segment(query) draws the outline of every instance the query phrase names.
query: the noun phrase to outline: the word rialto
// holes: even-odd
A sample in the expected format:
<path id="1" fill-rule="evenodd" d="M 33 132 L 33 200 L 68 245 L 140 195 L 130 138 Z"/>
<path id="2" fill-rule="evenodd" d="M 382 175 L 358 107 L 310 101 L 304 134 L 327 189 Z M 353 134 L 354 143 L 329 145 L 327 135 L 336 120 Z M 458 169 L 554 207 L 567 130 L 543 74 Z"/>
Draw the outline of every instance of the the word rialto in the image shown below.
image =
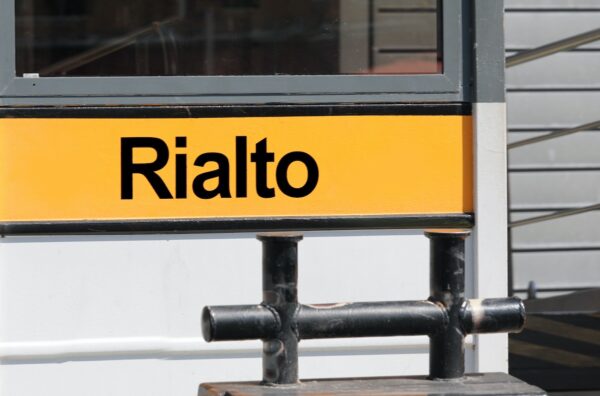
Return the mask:
<path id="1" fill-rule="evenodd" d="M 158 172 L 166 166 L 172 158 L 168 145 L 164 140 L 154 137 L 123 137 L 121 141 L 121 199 L 134 199 L 134 174 L 139 174 L 145 177 L 159 199 L 187 199 L 189 173 L 188 164 L 188 153 L 178 152 L 174 154 L 175 168 L 175 185 L 169 188 Z M 250 161 L 255 165 L 255 186 L 257 195 L 262 198 L 275 198 L 277 189 L 271 187 L 268 178 L 268 163 L 275 163 L 276 184 L 279 190 L 287 196 L 295 198 L 305 197 L 312 193 L 318 184 L 319 176 L 319 168 L 314 158 L 306 152 L 296 151 L 286 153 L 276 163 L 275 153 L 268 151 L 267 137 L 255 144 L 254 152 L 250 153 Z M 193 164 L 201 170 L 210 163 L 210 170 L 198 173 L 192 180 L 192 190 L 199 199 L 232 198 L 230 183 L 232 177 L 235 181 L 235 198 L 244 198 L 248 196 L 248 148 L 246 136 L 235 136 L 235 173 L 231 174 L 230 160 L 225 154 L 217 152 L 205 152 L 196 157 Z M 288 179 L 288 171 L 291 165 L 296 162 L 303 164 L 307 172 L 306 180 L 302 186 L 293 186 Z M 156 159 L 150 162 L 134 162 L 134 153 L 135 149 L 152 149 L 156 154 Z M 175 147 L 179 149 L 187 149 L 187 137 L 176 137 Z"/>

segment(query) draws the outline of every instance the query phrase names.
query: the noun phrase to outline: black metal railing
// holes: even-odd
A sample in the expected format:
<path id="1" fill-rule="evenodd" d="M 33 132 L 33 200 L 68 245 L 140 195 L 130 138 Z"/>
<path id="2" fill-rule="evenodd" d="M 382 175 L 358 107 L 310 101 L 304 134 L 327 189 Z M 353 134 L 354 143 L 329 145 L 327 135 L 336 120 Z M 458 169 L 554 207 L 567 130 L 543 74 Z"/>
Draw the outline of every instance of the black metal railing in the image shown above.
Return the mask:
<path id="1" fill-rule="evenodd" d="M 464 339 L 467 334 L 519 331 L 525 322 L 525 309 L 521 300 L 513 297 L 476 300 L 465 299 L 465 240 L 470 232 L 463 230 L 439 230 L 425 233 L 430 240 L 430 298 L 418 301 L 374 302 L 307 305 L 298 303 L 298 263 L 297 259 L 298 243 L 302 237 L 297 234 L 267 234 L 257 237 L 263 243 L 262 288 L 263 301 L 259 304 L 234 306 L 221 306 L 205 307 L 202 314 L 202 331 L 206 341 L 262 339 L 263 343 L 263 385 L 298 384 L 298 342 L 303 339 L 413 335 L 428 335 L 430 339 L 429 379 L 458 379 L 464 377 Z"/>

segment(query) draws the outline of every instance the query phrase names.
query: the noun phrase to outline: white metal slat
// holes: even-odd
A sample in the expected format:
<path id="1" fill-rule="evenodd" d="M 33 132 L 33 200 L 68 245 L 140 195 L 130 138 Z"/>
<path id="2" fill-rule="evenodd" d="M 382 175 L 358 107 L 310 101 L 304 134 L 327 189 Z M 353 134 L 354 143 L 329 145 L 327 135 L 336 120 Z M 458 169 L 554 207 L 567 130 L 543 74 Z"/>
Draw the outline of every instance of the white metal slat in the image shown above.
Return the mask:
<path id="1" fill-rule="evenodd" d="M 509 127 L 513 129 L 530 128 L 551 131 L 562 128 L 577 126 L 600 118 L 600 42 L 584 45 L 579 50 L 556 54 L 507 69 Z M 509 51 L 530 49 L 600 27 L 600 2 L 596 0 L 505 0 L 506 47 Z M 511 172 L 510 177 L 511 208 L 579 207 L 600 202 L 600 172 L 535 172 L 519 173 Z M 525 288 L 530 280 L 536 281 L 538 287 L 584 287 L 600 285 L 600 251 L 513 253 L 514 288 Z M 583 132 L 572 135 L 509 150 L 509 169 L 539 168 L 576 165 L 593 167 L 600 165 L 600 132 Z M 596 211 L 569 217 L 512 228 L 512 249 L 584 246 L 600 246 L 600 212 Z M 510 213 L 512 222 L 553 212 L 514 212 Z M 546 134 L 545 133 L 509 133 L 508 141 L 512 142 Z"/>
<path id="2" fill-rule="evenodd" d="M 534 248 L 545 248 L 554 247 L 558 248 L 584 246 L 600 246 L 600 211 L 596 211 L 534 224 L 512 228 L 513 249 Z M 514 221 L 541 215 L 552 212 L 526 212 L 522 213 L 511 213 L 511 220 Z M 551 272 L 551 266 L 547 269 Z"/>
<path id="3" fill-rule="evenodd" d="M 506 83 L 509 90 L 517 89 L 521 90 L 552 89 L 596 89 L 600 91 L 600 52 L 568 52 L 555 54 L 551 56 L 506 69 Z"/>
<path id="4" fill-rule="evenodd" d="M 509 128 L 546 128 L 555 129 L 571 127 L 598 120 L 600 116 L 600 91 L 591 91 L 589 92 L 511 92 L 507 93 L 508 121 Z"/>
<path id="5" fill-rule="evenodd" d="M 600 250 L 596 251 L 587 251 L 579 252 L 575 251 L 557 252 L 541 252 L 513 253 L 514 277 L 514 287 L 518 289 L 527 287 L 529 281 L 534 280 L 538 287 L 582 287 L 593 286 L 600 287 Z"/>
<path id="6" fill-rule="evenodd" d="M 556 9 L 560 9 L 572 11 L 584 9 L 584 10 L 591 9 L 596 9 L 600 10 L 600 2 L 597 0 L 505 0 L 505 7 L 507 10 L 520 9 L 536 9 L 541 10 Z"/>
<path id="7" fill-rule="evenodd" d="M 600 166 L 600 129 L 599 131 L 581 132 L 572 135 L 517 148 L 509 150 L 509 161 L 511 167 L 550 167 L 578 165 Z M 540 136 L 548 134 L 549 132 L 526 133 L 522 132 L 508 134 L 508 139 L 509 143 Z"/>
<path id="8" fill-rule="evenodd" d="M 591 205 L 600 202 L 600 171 L 584 171 L 574 172 L 525 172 L 511 173 L 509 180 L 510 184 L 511 204 L 512 208 L 529 207 L 577 207 Z"/>
<path id="9" fill-rule="evenodd" d="M 600 27 L 600 10 L 596 11 L 584 12 L 560 12 L 544 13 L 532 11 L 533 12 L 508 12 L 505 16 L 505 43 L 507 50 L 515 50 L 530 49 L 536 47 L 589 31 Z M 580 48 L 589 49 L 600 49 L 600 42 L 594 42 L 586 45 Z"/>

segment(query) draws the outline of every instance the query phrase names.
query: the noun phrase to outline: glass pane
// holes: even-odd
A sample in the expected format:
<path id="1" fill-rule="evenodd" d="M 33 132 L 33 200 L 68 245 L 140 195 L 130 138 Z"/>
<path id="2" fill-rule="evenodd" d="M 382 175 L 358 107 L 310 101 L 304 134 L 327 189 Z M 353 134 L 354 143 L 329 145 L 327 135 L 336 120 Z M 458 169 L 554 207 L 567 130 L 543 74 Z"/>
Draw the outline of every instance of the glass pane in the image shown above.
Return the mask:
<path id="1" fill-rule="evenodd" d="M 442 72 L 439 14 L 441 10 L 437 0 L 305 0 L 299 1 L 267 0 L 16 0 L 16 27 L 17 75 L 36 74 L 43 76 L 153 76 L 178 75 L 282 75 L 391 74 L 429 74 Z"/>

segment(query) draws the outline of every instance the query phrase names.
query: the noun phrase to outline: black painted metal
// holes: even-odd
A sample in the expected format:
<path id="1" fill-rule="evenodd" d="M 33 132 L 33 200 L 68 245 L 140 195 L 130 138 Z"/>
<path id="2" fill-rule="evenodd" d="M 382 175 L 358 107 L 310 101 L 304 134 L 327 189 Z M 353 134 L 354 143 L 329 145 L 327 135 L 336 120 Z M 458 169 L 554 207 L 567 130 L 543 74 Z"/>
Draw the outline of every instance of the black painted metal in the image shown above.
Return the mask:
<path id="1" fill-rule="evenodd" d="M 204 307 L 202 315 L 202 331 L 204 339 L 208 342 L 214 341 L 231 340 L 245 340 L 274 338 L 280 327 L 280 323 L 279 319 L 273 310 L 264 305 L 249 305 L 245 306 L 232 306 Z"/>
<path id="2" fill-rule="evenodd" d="M 460 318 L 464 331 L 469 334 L 497 333 L 498 332 L 509 332 L 514 329 L 519 329 L 523 327 L 525 323 L 525 307 L 521 299 L 514 297 L 508 298 L 500 298 L 477 300 L 468 300 L 463 303 L 460 313 Z"/>
<path id="3" fill-rule="evenodd" d="M 263 384 L 276 385 L 298 383 L 298 343 L 300 339 L 321 338 L 417 335 L 430 335 L 430 379 L 460 379 L 464 377 L 464 338 L 466 334 L 517 331 L 523 327 L 525 316 L 524 306 L 519 298 L 501 298 L 478 300 L 464 300 L 465 274 L 465 240 L 470 232 L 466 230 L 433 230 L 426 233 L 431 245 L 430 278 L 431 295 L 428 301 L 368 302 L 319 305 L 300 305 L 297 298 L 297 245 L 302 236 L 295 234 L 266 234 L 258 236 L 263 244 L 263 302 L 259 305 L 205 307 L 202 318 L 203 335 L 207 341 L 254 339 L 262 339 L 264 343 L 263 358 Z"/>
<path id="4" fill-rule="evenodd" d="M 205 219 L 176 219 L 144 220 L 126 219 L 118 221 L 62 221 L 40 222 L 12 222 L 0 223 L 0 235 L 33 235 L 108 234 L 171 233 L 175 234 L 198 233 L 251 232 L 297 230 L 324 230 L 379 229 L 409 229 L 438 227 L 442 228 L 455 227 L 472 227 L 474 223 L 474 217 L 472 213 L 459 214 L 362 216 L 296 217 L 233 218 Z"/>
<path id="5" fill-rule="evenodd" d="M 430 336 L 430 376 L 435 379 L 448 379 L 459 378 L 464 375 L 464 340 L 465 334 L 462 328 L 460 314 L 462 305 L 464 301 L 465 263 L 465 239 L 470 234 L 466 231 L 447 232 L 442 230 L 438 232 L 434 231 L 427 232 L 426 235 L 430 240 L 430 286 L 431 300 L 441 304 L 447 309 L 449 318 L 448 325 L 444 327 L 437 333 Z"/>
<path id="6" fill-rule="evenodd" d="M 213 105 L 116 106 L 38 106 L 0 107 L 0 117 L 23 118 L 209 118 L 242 117 L 304 116 L 372 115 L 470 115 L 472 111 L 471 103 L 465 102 L 456 102 L 452 103 L 388 103 L 366 104 L 307 104 Z"/>
<path id="7" fill-rule="evenodd" d="M 433 334 L 448 323 L 447 311 L 441 306 L 430 301 L 402 301 L 400 302 L 374 302 L 304 305 L 299 305 L 293 316 L 293 326 L 299 339 L 339 338 Z M 206 341 L 226 341 L 273 338 L 277 334 L 278 316 L 262 305 L 247 305 L 245 306 L 223 306 L 205 307 L 203 313 L 203 333 Z"/>
<path id="8" fill-rule="evenodd" d="M 447 314 L 443 308 L 429 301 L 403 301 L 401 302 L 373 302 L 318 305 L 302 305 L 296 317 L 299 334 L 302 339 L 329 338 L 362 337 L 412 335 L 432 334 L 447 323 Z"/>
<path id="9" fill-rule="evenodd" d="M 264 234 L 257 237 L 263 244 L 263 262 L 262 273 L 263 305 L 274 311 L 274 315 L 278 318 L 279 326 L 274 337 L 263 340 L 263 383 L 268 384 L 292 384 L 298 382 L 298 336 L 295 330 L 294 321 L 294 315 L 298 308 L 297 287 L 298 276 L 297 265 L 297 245 L 303 236 L 296 234 Z"/>

